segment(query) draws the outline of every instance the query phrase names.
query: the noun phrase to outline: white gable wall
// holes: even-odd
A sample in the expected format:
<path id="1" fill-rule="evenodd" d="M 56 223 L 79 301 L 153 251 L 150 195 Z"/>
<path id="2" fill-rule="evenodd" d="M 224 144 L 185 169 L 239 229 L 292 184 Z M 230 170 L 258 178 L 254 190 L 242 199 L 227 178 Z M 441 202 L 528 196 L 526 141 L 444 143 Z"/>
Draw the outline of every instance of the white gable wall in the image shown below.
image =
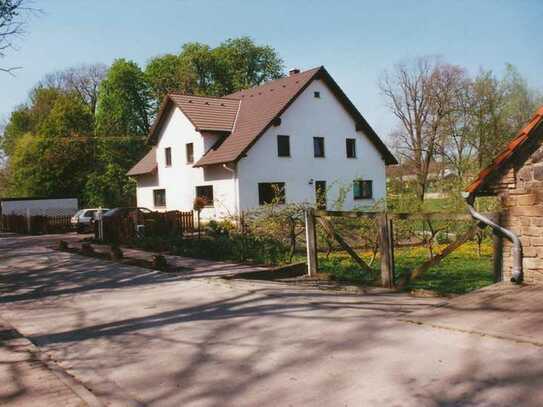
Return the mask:
<path id="1" fill-rule="evenodd" d="M 363 133 L 355 130 L 355 122 L 323 81 L 314 80 L 283 114 L 281 125 L 276 127 L 271 126 L 238 163 L 239 188 L 241 209 L 248 209 L 258 207 L 258 182 L 286 182 L 286 202 L 306 202 L 315 203 L 315 185 L 308 184 L 310 180 L 326 180 L 328 192 L 327 197 L 328 209 L 334 209 L 333 204 L 337 199 L 341 188 L 349 189 L 342 209 L 350 210 L 356 207 L 371 205 L 380 200 L 384 200 L 386 187 L 385 164 L 379 152 Z M 353 200 L 352 181 L 358 179 L 373 180 L 373 200 Z M 277 135 L 290 135 L 290 158 L 277 156 Z M 325 137 L 325 158 L 314 158 L 313 137 Z M 346 158 L 346 138 L 355 138 L 357 159 Z M 314 98 L 314 91 L 320 92 L 320 98 Z"/>
<path id="2" fill-rule="evenodd" d="M 214 166 L 206 169 L 196 168 L 186 162 L 186 143 L 194 143 L 194 163 L 204 154 L 204 150 L 214 144 L 218 136 L 213 134 L 201 134 L 195 130 L 193 125 L 178 107 L 174 107 L 170 112 L 168 116 L 163 118 L 164 124 L 159 134 L 157 146 L 157 175 L 147 175 L 138 177 L 137 200 L 139 206 L 148 208 L 152 210 L 178 210 L 185 211 L 192 210 L 196 186 L 203 185 L 213 185 L 215 206 L 206 208 L 202 212 L 202 218 L 222 217 L 235 212 L 235 181 L 232 174 L 220 166 Z M 153 193 L 154 189 L 166 189 L 166 207 L 155 207 Z M 172 163 L 171 167 L 166 167 L 165 160 L 165 151 L 167 147 L 171 147 Z"/>

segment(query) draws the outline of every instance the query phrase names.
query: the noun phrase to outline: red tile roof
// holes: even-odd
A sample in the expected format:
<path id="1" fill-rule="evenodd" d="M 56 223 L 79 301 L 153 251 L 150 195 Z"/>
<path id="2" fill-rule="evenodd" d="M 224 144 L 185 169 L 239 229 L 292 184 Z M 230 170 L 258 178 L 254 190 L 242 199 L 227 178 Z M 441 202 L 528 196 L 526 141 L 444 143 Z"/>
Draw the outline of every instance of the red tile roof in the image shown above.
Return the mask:
<path id="1" fill-rule="evenodd" d="M 197 131 L 207 130 L 208 131 L 225 131 L 230 132 L 233 127 L 240 103 L 239 99 L 197 96 L 193 96 L 173 93 L 168 95 L 171 99 L 189 119 L 194 125 Z"/>
<path id="2" fill-rule="evenodd" d="M 156 147 L 152 147 L 150 151 L 135 165 L 128 171 L 127 176 L 136 176 L 146 174 L 152 172 L 157 169 L 156 154 Z"/>
<path id="3" fill-rule="evenodd" d="M 316 78 L 324 81 L 354 119 L 357 130 L 362 130 L 379 151 L 386 164 L 397 164 L 396 159 L 326 70 L 322 66 L 272 81 L 253 88 L 239 91 L 225 97 L 210 97 L 192 96 L 173 93 L 165 97 L 150 133 L 149 140 L 151 144 L 156 143 L 163 117 L 173 105 L 179 107 L 198 130 L 221 131 L 231 133 L 202 157 L 194 166 L 202 166 L 234 162 L 240 159 L 258 139 L 304 90 Z"/>
<path id="4" fill-rule="evenodd" d="M 314 79 L 322 79 L 331 89 L 351 115 L 355 121 L 359 130 L 363 130 L 381 154 L 387 165 L 397 163 L 395 158 L 375 132 L 325 69 L 321 66 L 258 86 L 250 89 L 239 91 L 227 96 L 241 100 L 239 112 L 232 133 L 215 149 L 209 150 L 194 166 L 201 166 L 232 162 L 240 159 L 270 126 L 274 119 L 278 118 Z"/>
<path id="5" fill-rule="evenodd" d="M 320 68 L 317 68 L 276 80 L 254 88 L 240 91 L 228 96 L 241 99 L 241 104 L 237 120 L 231 135 L 226 138 L 219 148 L 210 150 L 195 165 L 200 166 L 230 162 L 238 160 L 270 125 L 273 119 L 282 113 L 301 91 L 306 88 Z"/>
<path id="6" fill-rule="evenodd" d="M 513 156 L 535 133 L 534 131 L 539 124 L 543 122 L 543 106 L 541 106 L 532 118 L 519 132 L 510 142 L 506 147 L 493 161 L 489 166 L 482 170 L 476 179 L 466 188 L 466 192 L 475 194 L 482 190 L 501 169 L 509 162 Z"/>

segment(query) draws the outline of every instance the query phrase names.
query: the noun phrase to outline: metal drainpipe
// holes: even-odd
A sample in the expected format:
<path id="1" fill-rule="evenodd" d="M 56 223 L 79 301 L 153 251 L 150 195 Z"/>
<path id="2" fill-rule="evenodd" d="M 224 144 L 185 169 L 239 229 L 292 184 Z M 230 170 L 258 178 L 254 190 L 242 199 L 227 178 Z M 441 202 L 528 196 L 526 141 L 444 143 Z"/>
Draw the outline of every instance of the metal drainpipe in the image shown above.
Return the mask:
<path id="1" fill-rule="evenodd" d="M 504 235 L 513 243 L 513 247 L 512 251 L 513 257 L 512 275 L 511 282 L 517 283 L 521 283 L 523 279 L 523 262 L 522 245 L 518 236 L 511 231 L 502 227 L 491 220 L 487 217 L 476 211 L 473 205 L 477 196 L 471 193 L 464 197 L 472 218 L 477 220 L 489 226 L 493 229 Z"/>

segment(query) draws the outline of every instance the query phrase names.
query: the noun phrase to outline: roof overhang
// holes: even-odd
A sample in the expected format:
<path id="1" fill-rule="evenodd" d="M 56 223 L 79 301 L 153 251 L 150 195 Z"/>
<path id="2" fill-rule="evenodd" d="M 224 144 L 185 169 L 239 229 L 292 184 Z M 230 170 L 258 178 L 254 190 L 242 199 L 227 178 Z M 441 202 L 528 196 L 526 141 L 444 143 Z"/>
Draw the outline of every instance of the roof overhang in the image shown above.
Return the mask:
<path id="1" fill-rule="evenodd" d="M 508 144 L 504 150 L 493 160 L 491 164 L 481 171 L 477 177 L 465 190 L 468 194 L 483 196 L 488 196 L 495 195 L 495 192 L 489 188 L 500 176 L 506 167 L 517 157 L 519 152 L 528 146 L 529 147 L 532 141 L 539 141 L 543 139 L 543 106 L 537 110 L 535 114 L 531 119 L 517 134 Z"/>

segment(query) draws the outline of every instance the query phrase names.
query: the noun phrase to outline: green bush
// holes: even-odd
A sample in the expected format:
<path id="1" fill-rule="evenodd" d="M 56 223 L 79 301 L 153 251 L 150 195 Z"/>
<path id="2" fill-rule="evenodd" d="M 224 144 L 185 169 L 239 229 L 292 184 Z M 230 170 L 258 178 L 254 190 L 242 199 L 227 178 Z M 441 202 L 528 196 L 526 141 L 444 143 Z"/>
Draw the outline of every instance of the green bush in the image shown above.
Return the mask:
<path id="1" fill-rule="evenodd" d="M 190 257 L 204 258 L 214 260 L 227 260 L 240 262 L 251 261 L 267 264 L 278 264 L 285 261 L 288 257 L 288 249 L 281 243 L 274 239 L 263 237 L 258 237 L 253 235 L 231 234 L 230 236 L 222 235 L 215 237 L 208 237 L 200 239 L 191 239 L 181 240 L 175 243 L 173 248 L 173 252 L 178 255 Z"/>
<path id="2" fill-rule="evenodd" d="M 280 264 L 286 262 L 289 257 L 289 249 L 284 244 L 277 240 L 269 237 L 264 237 L 248 234 L 230 233 L 229 235 L 207 236 L 197 239 L 191 239 L 156 237 L 146 237 L 133 242 L 133 246 L 150 251 L 167 251 L 173 254 L 187 257 L 202 258 L 211 260 L 243 262 L 255 262 L 265 264 Z"/>
<path id="3" fill-rule="evenodd" d="M 221 236 L 227 236 L 235 230 L 235 225 L 231 222 L 227 220 L 215 221 L 216 220 L 211 220 L 206 224 L 207 234 L 214 237 Z"/>

